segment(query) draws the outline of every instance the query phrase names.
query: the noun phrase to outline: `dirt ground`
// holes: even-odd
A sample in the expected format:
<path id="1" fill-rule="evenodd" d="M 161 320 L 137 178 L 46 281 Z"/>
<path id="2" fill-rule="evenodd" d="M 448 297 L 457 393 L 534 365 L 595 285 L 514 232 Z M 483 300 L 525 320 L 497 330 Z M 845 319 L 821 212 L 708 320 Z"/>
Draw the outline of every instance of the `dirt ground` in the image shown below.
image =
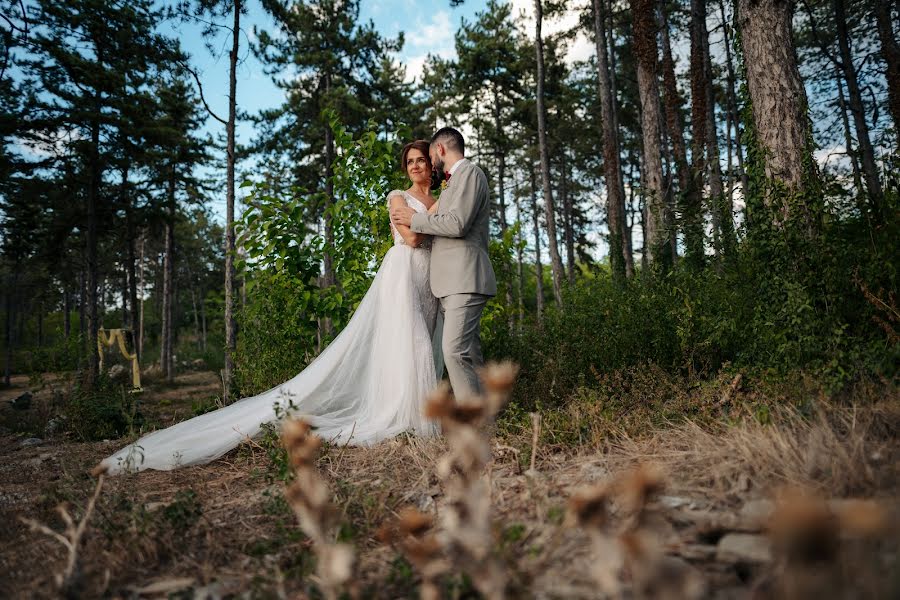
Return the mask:
<path id="1" fill-rule="evenodd" d="M 737 425 L 714 431 L 689 425 L 674 426 L 639 439 L 618 436 L 604 444 L 574 448 L 533 446 L 530 434 L 500 436 L 493 441 L 494 459 L 485 475 L 490 487 L 495 537 L 494 553 L 508 571 L 510 598 L 599 598 L 593 571 L 597 561 L 587 532 L 564 523 L 570 496 L 586 484 L 603 482 L 639 464 L 652 463 L 664 472 L 666 485 L 656 501 L 658 542 L 664 553 L 699 573 L 708 589 L 705 597 L 743 598 L 778 565 L 764 528 L 771 498 L 784 485 L 805 485 L 830 500 L 836 515 L 865 506 L 866 513 L 884 515 L 861 555 L 861 543 L 853 543 L 854 553 L 838 559 L 841 571 L 873 583 L 855 586 L 855 597 L 877 597 L 898 591 L 896 512 L 900 463 L 897 435 L 900 412 L 896 398 L 886 398 L 884 403 L 863 409 L 848 406 L 801 422 Z M 78 553 L 75 593 L 83 597 L 138 598 L 319 597 L 310 577 L 315 565 L 309 542 L 298 530 L 269 448 L 263 443 L 248 443 L 212 464 L 166 472 L 148 472 L 105 479 Z M 50 400 L 51 390 L 36 391 L 29 409 L 16 408 L 9 402 L 29 388 L 28 378 L 16 377 L 12 389 L 0 391 L 0 579 L 0 595 L 5 598 L 57 597 L 56 577 L 65 571 L 68 554 L 61 541 L 24 523 L 26 518 L 61 533 L 66 525 L 57 507 L 65 504 L 77 523 L 98 483 L 88 471 L 128 440 L 79 443 L 57 433 L 48 437 L 16 433 L 4 424 Z M 377 528 L 410 504 L 427 513 L 440 512 L 444 494 L 433 467 L 445 449 L 443 441 L 402 436 L 373 448 L 325 447 L 317 465 L 330 484 L 342 523 L 339 538 L 356 546 L 355 588 L 363 598 L 418 598 L 418 576 L 398 551 L 376 540 Z M 216 373 L 189 372 L 179 375 L 174 386 L 149 382 L 140 402 L 148 422 L 162 427 L 192 416 L 192 404 L 211 401 L 220 387 Z M 464 575 L 447 576 L 443 593 L 449 598 L 477 597 Z M 849 503 L 847 499 L 866 499 L 869 504 Z M 533 450 L 536 469 L 529 470 Z"/>

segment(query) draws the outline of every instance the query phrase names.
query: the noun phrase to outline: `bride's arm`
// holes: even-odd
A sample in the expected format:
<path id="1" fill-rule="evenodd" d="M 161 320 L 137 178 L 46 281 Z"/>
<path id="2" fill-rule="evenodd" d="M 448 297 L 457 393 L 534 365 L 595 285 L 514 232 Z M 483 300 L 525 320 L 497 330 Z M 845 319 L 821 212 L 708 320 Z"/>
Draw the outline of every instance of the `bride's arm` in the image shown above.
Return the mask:
<path id="1" fill-rule="evenodd" d="M 417 247 L 428 237 L 426 234 L 415 233 L 408 227 L 404 225 L 399 225 L 391 221 L 391 225 L 399 232 L 408 246 Z M 407 205 L 405 201 L 401 195 L 395 194 L 390 197 L 390 208 L 406 207 Z"/>
<path id="2" fill-rule="evenodd" d="M 427 211 L 429 215 L 432 215 L 437 213 L 439 202 L 439 200 L 433 203 L 431 207 Z"/>

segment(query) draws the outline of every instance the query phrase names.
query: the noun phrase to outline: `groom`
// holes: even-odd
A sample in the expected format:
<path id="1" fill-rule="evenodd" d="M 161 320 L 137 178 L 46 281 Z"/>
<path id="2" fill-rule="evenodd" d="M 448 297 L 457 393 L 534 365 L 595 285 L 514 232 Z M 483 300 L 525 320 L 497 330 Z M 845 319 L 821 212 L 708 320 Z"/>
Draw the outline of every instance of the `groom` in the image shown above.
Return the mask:
<path id="1" fill-rule="evenodd" d="M 390 209 L 394 223 L 409 226 L 412 231 L 433 236 L 431 256 L 430 281 L 432 293 L 439 299 L 444 318 L 442 348 L 452 388 L 457 399 L 468 398 L 481 390 L 476 369 L 483 364 L 479 333 L 481 314 L 488 299 L 496 294 L 496 281 L 488 253 L 490 204 L 487 178 L 480 168 L 464 157 L 465 149 L 463 136 L 455 128 L 445 127 L 434 133 L 430 143 L 430 157 L 434 169 L 445 172 L 447 186 L 440 196 L 437 212 L 432 215 L 417 212 L 408 206 Z"/>

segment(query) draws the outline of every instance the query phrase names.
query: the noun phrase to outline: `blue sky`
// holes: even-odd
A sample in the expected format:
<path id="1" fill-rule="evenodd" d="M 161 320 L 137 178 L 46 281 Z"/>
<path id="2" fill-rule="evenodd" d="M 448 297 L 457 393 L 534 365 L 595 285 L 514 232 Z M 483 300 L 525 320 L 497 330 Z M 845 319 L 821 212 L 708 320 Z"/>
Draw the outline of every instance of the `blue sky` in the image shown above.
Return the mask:
<path id="1" fill-rule="evenodd" d="M 461 7 L 451 8 L 448 0 L 432 3 L 409 0 L 362 0 L 360 7 L 360 22 L 372 21 L 379 32 L 391 38 L 403 30 L 406 41 L 404 48 L 397 58 L 406 65 L 408 79 L 414 78 L 421 70 L 425 57 L 430 53 L 449 58 L 455 56 L 453 36 L 463 18 L 472 19 L 476 12 L 484 9 L 487 0 L 467 0 Z M 178 38 L 185 50 L 191 54 L 191 62 L 200 72 L 206 98 L 213 110 L 224 118 L 227 114 L 228 78 L 230 39 L 225 30 L 214 42 L 216 53 L 209 53 L 200 34 L 201 28 L 196 25 L 184 24 L 165 28 L 166 33 Z M 253 37 L 254 28 L 275 31 L 275 24 L 256 0 L 250 0 L 248 7 L 250 13 L 243 18 L 242 27 L 246 35 L 242 39 L 241 57 L 243 61 L 238 70 L 237 93 L 238 105 L 241 110 L 251 113 L 279 105 L 284 97 L 264 72 L 261 63 L 248 51 L 248 36 Z M 253 134 L 252 126 L 246 122 L 239 125 L 237 133 L 239 143 L 249 141 Z M 206 128 L 216 136 L 225 129 L 218 121 L 210 120 Z"/>

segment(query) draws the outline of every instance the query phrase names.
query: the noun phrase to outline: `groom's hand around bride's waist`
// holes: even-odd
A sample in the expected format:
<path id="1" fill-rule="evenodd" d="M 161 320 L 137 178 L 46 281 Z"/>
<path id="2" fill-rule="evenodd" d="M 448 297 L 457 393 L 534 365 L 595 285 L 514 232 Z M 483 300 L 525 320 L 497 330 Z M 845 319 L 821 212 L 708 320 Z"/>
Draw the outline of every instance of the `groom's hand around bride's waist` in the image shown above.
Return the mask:
<path id="1" fill-rule="evenodd" d="M 415 210 L 409 207 L 396 207 L 390 209 L 390 216 L 392 221 L 397 225 L 402 225 L 407 227 L 411 226 L 411 222 L 412 216 L 417 213 Z"/>

